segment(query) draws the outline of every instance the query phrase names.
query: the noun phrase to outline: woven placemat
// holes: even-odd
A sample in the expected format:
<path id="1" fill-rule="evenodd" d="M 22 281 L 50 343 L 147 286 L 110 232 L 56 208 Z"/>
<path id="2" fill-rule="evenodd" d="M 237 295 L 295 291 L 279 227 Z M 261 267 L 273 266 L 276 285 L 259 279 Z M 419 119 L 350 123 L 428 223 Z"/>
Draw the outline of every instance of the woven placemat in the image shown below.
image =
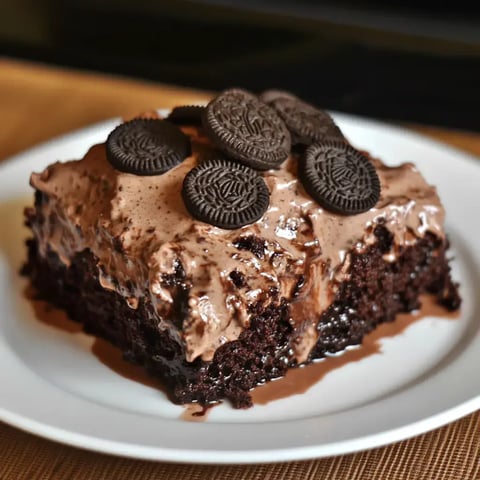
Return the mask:
<path id="1" fill-rule="evenodd" d="M 447 426 L 417 437 L 385 447 L 349 455 L 309 461 L 254 465 L 208 466 L 152 462 L 128 459 L 91 452 L 66 446 L 31 435 L 0 423 L 0 480 L 6 480 L 108 480 L 160 480 L 167 479 L 184 480 L 216 479 L 237 480 L 294 480 L 298 479 L 359 480 L 381 479 L 390 480 L 422 479 L 443 480 L 480 480 L 480 411 Z"/>

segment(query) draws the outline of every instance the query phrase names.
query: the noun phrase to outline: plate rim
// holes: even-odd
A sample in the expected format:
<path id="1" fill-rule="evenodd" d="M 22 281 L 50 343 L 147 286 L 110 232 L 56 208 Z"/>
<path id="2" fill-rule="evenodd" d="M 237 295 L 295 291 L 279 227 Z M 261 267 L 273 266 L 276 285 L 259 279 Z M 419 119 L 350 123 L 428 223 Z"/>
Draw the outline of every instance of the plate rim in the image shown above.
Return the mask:
<path id="1" fill-rule="evenodd" d="M 245 464 L 279 462 L 336 456 L 375 448 L 400 441 L 433 430 L 465 416 L 480 408 L 480 391 L 477 396 L 457 405 L 415 422 L 383 432 L 371 434 L 360 438 L 340 441 L 324 445 L 318 445 L 265 449 L 255 452 L 248 450 L 212 450 L 172 449 L 160 447 L 141 446 L 92 437 L 81 433 L 68 431 L 30 419 L 5 410 L 0 404 L 0 420 L 8 424 L 39 436 L 87 450 L 132 458 L 183 463 L 216 464 Z M 331 112 L 335 119 L 359 122 L 369 128 L 379 128 L 391 134 L 406 136 L 406 140 L 420 141 L 430 147 L 440 148 L 480 167 L 479 158 L 454 146 L 403 127 L 364 117 L 336 112 Z M 0 162 L 0 172 L 13 163 L 19 162 L 46 149 L 53 148 L 59 143 L 68 143 L 82 135 L 86 136 L 108 128 L 122 120 L 118 116 L 60 135 L 22 151 Z M 186 452 L 189 458 L 185 460 Z"/>

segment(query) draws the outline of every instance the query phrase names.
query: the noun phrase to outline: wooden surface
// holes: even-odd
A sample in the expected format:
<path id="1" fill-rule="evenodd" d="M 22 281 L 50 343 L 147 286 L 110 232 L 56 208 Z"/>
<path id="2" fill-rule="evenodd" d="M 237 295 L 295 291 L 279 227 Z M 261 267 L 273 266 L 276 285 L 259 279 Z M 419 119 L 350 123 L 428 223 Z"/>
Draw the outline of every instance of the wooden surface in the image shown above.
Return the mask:
<path id="1" fill-rule="evenodd" d="M 0 113 L 3 120 L 0 132 L 0 159 L 4 158 L 35 144 L 66 132 L 109 118 L 119 116 L 131 116 L 141 112 L 163 107 L 168 108 L 180 103 L 187 104 L 191 102 L 207 100 L 210 94 L 180 88 L 87 73 L 47 68 L 40 65 L 28 64 L 0 59 Z"/>
<path id="2" fill-rule="evenodd" d="M 406 479 L 459 480 L 480 479 L 480 411 L 445 427 L 397 444 L 356 454 L 307 462 L 257 466 L 230 466 L 216 467 L 162 464 L 124 459 L 75 449 L 36 437 L 0 423 L 0 480 L 101 479 L 190 479 L 225 478 L 238 480 L 263 479 L 286 480 L 324 478 L 331 480 Z M 209 94 L 170 86 L 57 69 L 0 58 L 0 160 L 49 138 L 101 120 L 116 116 L 128 117 L 143 111 L 208 99 Z M 413 126 L 415 130 L 480 156 L 480 134 L 442 129 L 425 126 Z"/>
<path id="3" fill-rule="evenodd" d="M 190 102 L 207 100 L 211 94 L 177 87 L 88 73 L 50 68 L 40 65 L 19 62 L 0 58 L 0 113 L 3 120 L 0 132 L 0 159 L 4 158 L 54 136 L 115 116 L 129 116 L 155 108 L 168 108 L 177 104 L 186 104 Z M 415 130 L 480 156 L 480 134 L 425 126 L 413 126 Z"/>

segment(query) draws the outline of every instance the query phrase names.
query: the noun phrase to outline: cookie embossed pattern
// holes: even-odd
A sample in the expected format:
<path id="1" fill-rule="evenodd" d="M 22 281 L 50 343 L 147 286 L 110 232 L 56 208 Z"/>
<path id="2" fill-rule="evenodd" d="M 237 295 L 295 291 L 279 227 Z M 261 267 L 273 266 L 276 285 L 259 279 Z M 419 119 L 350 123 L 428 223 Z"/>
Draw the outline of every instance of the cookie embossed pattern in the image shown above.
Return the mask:
<path id="1" fill-rule="evenodd" d="M 110 341 L 120 349 L 128 361 L 141 365 L 167 388 L 174 403 L 212 405 L 227 399 L 236 409 L 252 406 L 250 390 L 293 369 L 344 351 L 347 347 L 361 344 L 363 337 L 382 323 L 394 321 L 397 314 L 419 309 L 422 294 L 430 294 L 447 310 L 457 310 L 461 302 L 456 283 L 451 279 L 444 228 L 444 212 L 435 188 L 428 184 L 412 163 L 391 168 L 350 144 L 330 115 L 286 92 L 270 91 L 258 97 L 241 89 L 226 89 L 205 107 L 178 107 L 167 118 L 134 119 L 115 128 L 104 144 L 94 145 L 82 160 L 51 164 L 43 173 L 32 174 L 31 183 L 36 190 L 35 205 L 25 212 L 32 234 L 25 271 L 40 296 L 66 311 L 72 319 L 82 323 L 86 331 Z"/>

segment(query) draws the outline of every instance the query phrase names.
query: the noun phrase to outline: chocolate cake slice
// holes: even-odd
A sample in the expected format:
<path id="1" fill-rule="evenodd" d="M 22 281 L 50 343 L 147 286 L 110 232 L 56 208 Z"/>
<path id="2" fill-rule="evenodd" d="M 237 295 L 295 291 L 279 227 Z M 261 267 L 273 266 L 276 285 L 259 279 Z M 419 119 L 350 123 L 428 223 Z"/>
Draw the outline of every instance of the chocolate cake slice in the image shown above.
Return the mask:
<path id="1" fill-rule="evenodd" d="M 314 106 L 307 111 L 304 102 L 283 101 L 281 113 L 249 93 L 234 88 L 219 95 L 201 112 L 202 126 L 185 116 L 172 122 L 158 118 L 138 119 L 119 125 L 102 144 L 92 146 L 83 159 L 53 164 L 40 173 L 32 173 L 31 184 L 35 190 L 35 205 L 26 210 L 27 225 L 32 229 L 25 271 L 41 297 L 63 309 L 89 333 L 106 339 L 121 349 L 126 360 L 141 365 L 169 389 L 173 402 L 209 404 L 228 399 L 234 407 L 250 407 L 249 390 L 298 366 L 361 343 L 363 336 L 381 323 L 394 321 L 397 313 L 418 309 L 421 294 L 430 293 L 449 310 L 459 309 L 461 299 L 451 277 L 447 255 L 448 243 L 444 230 L 444 210 L 436 192 L 411 163 L 392 168 L 351 146 L 327 113 L 317 114 Z M 308 123 L 308 135 L 302 133 L 300 118 Z"/>

